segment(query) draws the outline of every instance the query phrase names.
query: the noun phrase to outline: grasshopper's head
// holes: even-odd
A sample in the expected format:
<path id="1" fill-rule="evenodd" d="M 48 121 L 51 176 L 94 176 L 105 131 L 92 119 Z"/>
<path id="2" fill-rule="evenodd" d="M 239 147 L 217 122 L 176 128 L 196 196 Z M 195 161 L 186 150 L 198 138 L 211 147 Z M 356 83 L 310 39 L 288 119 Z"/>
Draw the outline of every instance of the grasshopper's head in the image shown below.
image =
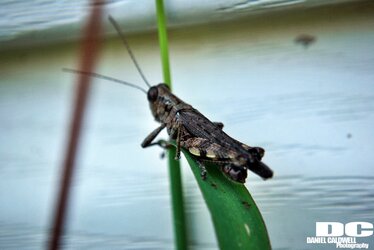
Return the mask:
<path id="1" fill-rule="evenodd" d="M 148 91 L 147 92 L 147 98 L 149 102 L 152 113 L 156 120 L 160 122 L 168 115 L 172 108 L 179 104 L 181 101 L 180 99 L 171 93 L 169 86 L 163 83 L 158 84 L 158 85 L 150 87 Z"/>

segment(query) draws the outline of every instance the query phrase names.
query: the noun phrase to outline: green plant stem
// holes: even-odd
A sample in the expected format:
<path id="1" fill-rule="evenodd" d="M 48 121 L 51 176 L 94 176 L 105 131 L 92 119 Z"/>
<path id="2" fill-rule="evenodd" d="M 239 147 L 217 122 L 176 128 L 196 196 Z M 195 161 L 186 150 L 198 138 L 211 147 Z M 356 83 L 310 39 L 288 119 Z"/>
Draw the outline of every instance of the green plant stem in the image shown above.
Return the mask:
<path id="1" fill-rule="evenodd" d="M 169 62 L 168 43 L 167 32 L 166 23 L 166 19 L 165 15 L 164 10 L 163 0 L 156 0 L 157 16 L 158 28 L 158 32 L 160 47 L 161 56 L 164 82 L 171 87 L 171 78 Z"/>
<path id="2" fill-rule="evenodd" d="M 173 214 L 174 230 L 176 249 L 181 250 L 187 249 L 186 230 L 185 215 L 183 193 L 181 177 L 181 173 L 179 161 L 174 159 L 175 153 L 175 148 L 171 148 L 173 149 L 168 150 L 168 162 L 170 182 Z M 171 78 L 169 62 L 168 47 L 167 31 L 166 26 L 166 17 L 165 17 L 163 1 L 161 0 L 156 0 L 158 30 L 158 32 L 161 56 L 163 73 L 164 82 L 171 88 Z"/>

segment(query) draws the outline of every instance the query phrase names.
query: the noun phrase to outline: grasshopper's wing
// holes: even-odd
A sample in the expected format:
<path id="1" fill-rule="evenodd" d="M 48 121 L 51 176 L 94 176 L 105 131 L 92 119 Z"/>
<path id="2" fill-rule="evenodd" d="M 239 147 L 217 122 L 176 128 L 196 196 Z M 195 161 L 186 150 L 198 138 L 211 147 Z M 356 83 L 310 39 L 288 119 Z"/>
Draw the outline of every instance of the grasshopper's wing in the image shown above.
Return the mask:
<path id="1" fill-rule="evenodd" d="M 186 130 L 194 137 L 202 138 L 218 144 L 222 147 L 227 148 L 233 149 L 239 151 L 246 151 L 239 142 L 232 138 L 224 132 L 222 130 L 219 126 L 211 121 L 198 111 L 195 109 L 191 110 L 183 110 L 179 112 L 179 118 L 183 125 Z"/>
<path id="2" fill-rule="evenodd" d="M 224 132 L 220 126 L 212 122 L 197 110 L 193 109 L 194 110 L 184 110 L 180 111 L 180 118 L 185 128 L 189 133 L 195 137 L 204 138 L 209 140 L 222 146 L 237 150 L 238 152 L 247 153 L 251 151 L 258 151 L 262 158 L 265 152 L 262 148 L 249 146 L 231 137 Z"/>

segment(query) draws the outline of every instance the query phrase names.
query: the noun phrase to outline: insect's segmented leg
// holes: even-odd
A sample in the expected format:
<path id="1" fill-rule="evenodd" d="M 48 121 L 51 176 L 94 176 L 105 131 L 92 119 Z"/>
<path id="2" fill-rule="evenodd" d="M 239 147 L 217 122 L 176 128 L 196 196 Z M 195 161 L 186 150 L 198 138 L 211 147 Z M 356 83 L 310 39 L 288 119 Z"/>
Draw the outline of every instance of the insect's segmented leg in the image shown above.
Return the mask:
<path id="1" fill-rule="evenodd" d="M 147 147 L 155 146 L 155 145 L 159 146 L 164 149 L 169 149 L 170 147 L 174 147 L 173 144 L 170 143 L 162 139 L 160 140 L 159 140 L 155 142 L 148 144 Z"/>
<path id="2" fill-rule="evenodd" d="M 155 143 L 152 143 L 152 142 L 155 138 L 166 126 L 167 125 L 163 124 L 157 128 L 146 137 L 143 141 L 141 145 L 143 148 L 155 145 L 159 145 L 161 146 L 159 142 Z"/>
<path id="3" fill-rule="evenodd" d="M 232 164 L 227 164 L 221 167 L 221 168 L 224 174 L 225 174 L 232 180 L 236 182 L 245 183 L 246 177 L 247 179 L 247 169 L 238 167 Z"/>
<path id="4" fill-rule="evenodd" d="M 184 127 L 179 123 L 178 126 L 177 133 L 176 144 L 177 148 L 176 146 L 176 151 L 175 160 L 179 160 L 180 159 L 181 145 L 181 138 Z"/>

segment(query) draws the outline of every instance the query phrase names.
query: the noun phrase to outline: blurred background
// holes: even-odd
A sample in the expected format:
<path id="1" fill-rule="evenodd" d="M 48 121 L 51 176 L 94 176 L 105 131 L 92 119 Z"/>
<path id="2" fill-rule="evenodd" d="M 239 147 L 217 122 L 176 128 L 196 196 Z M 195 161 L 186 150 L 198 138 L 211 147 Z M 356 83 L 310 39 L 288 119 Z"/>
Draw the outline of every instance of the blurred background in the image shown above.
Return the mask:
<path id="1" fill-rule="evenodd" d="M 169 33 L 171 69 L 174 92 L 212 120 L 224 122 L 226 133 L 250 145 L 266 148 L 265 162 L 276 172 L 274 178 L 265 182 L 250 173 L 246 184 L 263 214 L 274 249 L 323 249 L 323 245 L 306 245 L 306 237 L 315 235 L 315 221 L 336 221 L 340 222 L 363 221 L 374 223 L 374 3 L 370 1 L 263 0 L 253 1 L 174 1 L 164 1 L 170 26 Z M 62 67 L 77 68 L 79 57 L 79 39 L 89 11 L 89 1 L 1 1 L 0 18 L 0 249 L 42 249 L 47 239 L 60 177 L 77 75 L 62 72 Z M 145 95 L 139 91 L 114 83 L 94 79 L 80 147 L 66 234 L 64 238 L 65 249 L 173 249 L 173 233 L 166 161 L 160 158 L 162 150 L 158 148 L 141 149 L 140 143 L 157 125 L 152 118 Z M 96 72 L 145 86 L 119 39 L 105 17 L 110 13 L 127 32 L 130 45 L 148 79 L 155 85 L 161 81 L 162 75 L 158 44 L 154 1 L 117 0 L 106 3 L 104 16 L 105 36 Z M 216 242 L 210 216 L 188 165 L 182 158 L 182 169 L 190 247 L 194 249 L 217 249 Z M 373 236 L 359 242 L 374 244 Z M 335 249 L 335 245 L 327 245 L 325 249 Z"/>

